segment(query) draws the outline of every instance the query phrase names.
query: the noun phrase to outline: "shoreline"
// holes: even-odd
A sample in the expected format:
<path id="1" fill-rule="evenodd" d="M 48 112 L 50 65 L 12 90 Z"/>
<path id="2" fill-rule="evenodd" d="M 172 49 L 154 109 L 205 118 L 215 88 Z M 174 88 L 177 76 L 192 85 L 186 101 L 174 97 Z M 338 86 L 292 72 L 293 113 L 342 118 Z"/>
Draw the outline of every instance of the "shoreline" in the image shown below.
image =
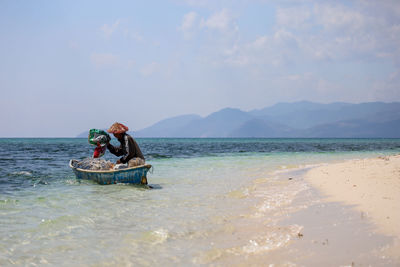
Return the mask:
<path id="1" fill-rule="evenodd" d="M 310 169 L 304 177 L 309 184 L 322 193 L 323 201 L 330 202 L 337 202 L 351 207 L 360 214 L 361 217 L 369 220 L 374 226 L 373 231 L 393 238 L 393 243 L 388 250 L 389 256 L 400 259 L 400 159 L 400 155 L 393 155 L 391 156 L 382 156 L 374 158 L 358 159 L 349 160 L 338 163 L 331 163 Z"/>

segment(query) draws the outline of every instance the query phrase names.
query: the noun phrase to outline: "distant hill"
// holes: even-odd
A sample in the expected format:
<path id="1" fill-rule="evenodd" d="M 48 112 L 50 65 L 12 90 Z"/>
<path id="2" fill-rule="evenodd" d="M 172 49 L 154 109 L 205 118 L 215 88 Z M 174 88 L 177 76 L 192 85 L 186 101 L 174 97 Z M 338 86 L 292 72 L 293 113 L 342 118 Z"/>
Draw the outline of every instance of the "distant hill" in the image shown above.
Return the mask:
<path id="1" fill-rule="evenodd" d="M 374 102 L 358 104 L 353 104 L 337 102 L 337 103 L 324 104 L 302 101 L 303 102 L 287 103 L 281 103 L 259 110 L 249 111 L 250 114 L 261 117 L 265 117 L 271 120 L 288 125 L 289 126 L 298 129 L 305 129 L 323 124 L 332 123 L 339 121 L 362 119 L 366 119 L 379 113 L 383 114 L 384 113 L 388 114 L 396 112 L 399 119 L 400 107 L 400 103 L 390 103 Z M 386 118 L 381 116 L 378 120 Z"/>
<path id="2" fill-rule="evenodd" d="M 186 130 L 187 126 L 193 123 L 202 119 L 199 115 L 183 115 L 163 120 L 149 127 L 139 131 L 135 132 L 135 136 L 146 137 L 168 137 L 172 136 L 177 137 L 182 136 L 182 131 Z"/>
<path id="3" fill-rule="evenodd" d="M 269 137 L 273 138 L 278 137 L 291 137 L 296 136 L 298 131 L 285 125 L 269 121 L 265 119 L 259 118 L 254 118 L 247 121 L 242 124 L 237 128 L 229 133 L 229 137 L 252 137 L 256 138 Z"/>
<path id="4" fill-rule="evenodd" d="M 331 137 L 344 138 L 400 138 L 400 119 L 392 120 L 380 122 L 363 120 L 355 120 L 341 121 L 333 123 L 325 124 L 316 126 L 306 130 L 301 136 L 308 137 L 322 137 L 327 138 Z"/>
<path id="5" fill-rule="evenodd" d="M 232 108 L 226 108 L 213 113 L 205 117 L 194 115 L 184 115 L 166 119 L 144 129 L 134 132 L 134 137 L 264 137 L 268 138 L 283 137 L 331 137 L 350 138 L 354 137 L 377 138 L 400 138 L 400 103 L 391 103 L 375 102 L 356 104 L 344 103 L 340 102 L 325 104 L 302 101 L 291 103 L 281 103 L 261 109 L 248 112 Z M 87 137 L 87 132 L 78 135 L 78 137 Z"/>
<path id="6" fill-rule="evenodd" d="M 238 109 L 226 108 L 214 113 L 213 113 L 206 117 L 199 120 L 196 120 L 189 123 L 182 128 L 179 137 L 228 137 L 231 132 L 247 121 L 252 119 L 254 117 L 252 115 Z"/>

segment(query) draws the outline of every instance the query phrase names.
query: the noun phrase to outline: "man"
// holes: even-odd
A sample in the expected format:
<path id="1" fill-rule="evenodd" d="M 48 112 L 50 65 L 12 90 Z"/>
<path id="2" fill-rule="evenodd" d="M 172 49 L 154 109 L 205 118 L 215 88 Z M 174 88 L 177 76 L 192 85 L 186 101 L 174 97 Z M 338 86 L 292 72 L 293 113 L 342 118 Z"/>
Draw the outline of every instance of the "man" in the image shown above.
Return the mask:
<path id="1" fill-rule="evenodd" d="M 120 147 L 115 147 L 109 143 L 107 143 L 107 147 L 111 153 L 117 156 L 123 156 L 116 162 L 117 164 L 124 163 L 128 163 L 128 167 L 132 167 L 146 164 L 145 163 L 145 159 L 138 145 L 134 139 L 130 135 L 126 133 L 129 130 L 128 127 L 120 123 L 116 122 L 106 131 L 111 133 L 117 138 L 120 143 Z"/>

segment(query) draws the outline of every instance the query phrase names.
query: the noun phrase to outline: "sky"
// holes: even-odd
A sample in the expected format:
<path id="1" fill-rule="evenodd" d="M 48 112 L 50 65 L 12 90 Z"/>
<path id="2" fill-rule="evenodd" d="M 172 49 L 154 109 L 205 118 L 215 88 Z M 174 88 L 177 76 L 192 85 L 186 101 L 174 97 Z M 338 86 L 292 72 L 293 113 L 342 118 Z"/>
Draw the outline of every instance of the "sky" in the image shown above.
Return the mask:
<path id="1" fill-rule="evenodd" d="M 116 121 L 124 123 L 133 131 L 140 130 L 166 118 L 186 114 L 197 114 L 203 116 L 227 107 L 238 108 L 245 111 L 267 107 L 279 102 L 311 101 L 323 103 L 340 102 L 356 103 L 376 101 L 391 102 L 400 101 L 400 1 L 352 0 L 341 1 L 293 0 L 224 0 L 72 1 L 66 0 L 42 1 L 0 0 L 0 137 L 73 137 L 91 128 L 106 128 Z"/>

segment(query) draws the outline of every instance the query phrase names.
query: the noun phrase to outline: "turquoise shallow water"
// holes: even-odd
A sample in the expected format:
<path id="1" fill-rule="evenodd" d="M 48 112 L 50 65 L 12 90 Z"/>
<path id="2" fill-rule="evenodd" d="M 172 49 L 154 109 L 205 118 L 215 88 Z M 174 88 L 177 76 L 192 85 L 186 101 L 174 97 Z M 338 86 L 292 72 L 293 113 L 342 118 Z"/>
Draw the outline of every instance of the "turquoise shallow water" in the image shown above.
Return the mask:
<path id="1" fill-rule="evenodd" d="M 288 183 L 276 175 L 285 170 L 345 159 L 400 153 L 400 139 L 141 139 L 137 140 L 148 162 L 154 166 L 153 172 L 148 175 L 149 183 L 154 189 L 122 184 L 103 186 L 86 181 L 77 180 L 67 165 L 70 158 L 80 159 L 91 155 L 94 147 L 89 145 L 85 139 L 0 139 L 0 241 L 0 265 L 46 264 L 62 266 L 115 265 L 190 265 L 213 264 L 229 265 L 227 259 L 234 254 L 246 257 L 284 247 L 299 231 L 298 225 L 278 226 L 283 213 L 293 213 L 297 208 L 290 205 L 298 193 L 308 189 L 304 182 Z M 104 158 L 116 161 L 116 157 L 107 152 Z"/>

